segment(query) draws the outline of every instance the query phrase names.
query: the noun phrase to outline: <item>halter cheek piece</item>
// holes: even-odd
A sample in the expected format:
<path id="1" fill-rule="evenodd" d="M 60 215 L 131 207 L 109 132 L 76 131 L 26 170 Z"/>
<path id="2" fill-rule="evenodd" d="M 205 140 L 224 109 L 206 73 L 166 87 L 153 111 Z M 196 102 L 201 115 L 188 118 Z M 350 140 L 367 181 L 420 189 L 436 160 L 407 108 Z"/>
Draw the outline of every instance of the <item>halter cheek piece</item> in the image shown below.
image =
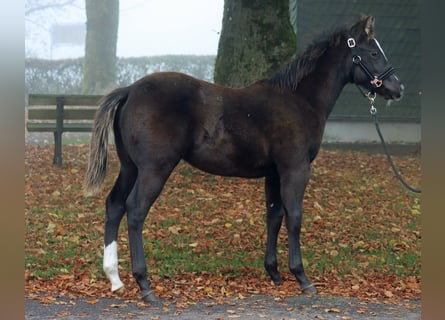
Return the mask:
<path id="1" fill-rule="evenodd" d="M 355 39 L 351 37 L 348 37 L 347 42 L 348 47 L 351 49 L 352 55 L 352 60 L 354 64 L 360 66 L 361 68 L 369 78 L 371 84 L 373 88 L 379 88 L 382 84 L 384 80 L 388 78 L 395 73 L 395 69 L 389 64 L 382 73 L 378 75 L 373 75 L 363 62 L 361 57 L 358 52 L 358 49 L 356 45 Z"/>

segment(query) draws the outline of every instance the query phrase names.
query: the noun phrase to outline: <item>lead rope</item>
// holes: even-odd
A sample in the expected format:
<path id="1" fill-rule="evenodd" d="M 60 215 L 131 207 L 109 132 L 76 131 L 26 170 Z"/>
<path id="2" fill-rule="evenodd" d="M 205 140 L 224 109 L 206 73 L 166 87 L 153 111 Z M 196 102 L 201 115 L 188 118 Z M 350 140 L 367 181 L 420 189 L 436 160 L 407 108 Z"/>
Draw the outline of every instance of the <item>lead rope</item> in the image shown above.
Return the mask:
<path id="1" fill-rule="evenodd" d="M 384 151 L 393 171 L 395 175 L 402 184 L 409 190 L 415 193 L 421 193 L 421 190 L 415 188 L 411 186 L 403 179 L 393 161 L 387 149 L 387 147 L 382 134 L 380 128 L 377 115 L 377 110 L 374 105 L 374 101 L 376 97 L 376 94 L 371 92 L 367 92 L 369 93 L 364 95 L 369 99 L 370 103 L 370 113 L 374 120 L 375 126 L 383 147 Z"/>

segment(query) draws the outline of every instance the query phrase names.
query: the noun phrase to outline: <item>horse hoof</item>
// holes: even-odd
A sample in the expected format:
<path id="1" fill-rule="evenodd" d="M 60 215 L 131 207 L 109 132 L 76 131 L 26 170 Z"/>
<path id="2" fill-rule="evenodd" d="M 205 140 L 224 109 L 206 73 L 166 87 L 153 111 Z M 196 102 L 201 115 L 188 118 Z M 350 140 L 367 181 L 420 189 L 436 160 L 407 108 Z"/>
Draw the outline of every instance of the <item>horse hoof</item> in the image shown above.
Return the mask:
<path id="1" fill-rule="evenodd" d="M 281 286 L 283 283 L 282 279 L 280 278 L 276 279 L 273 279 L 272 282 L 273 282 L 275 286 Z"/>
<path id="2" fill-rule="evenodd" d="M 270 278 L 274 285 L 278 286 L 282 285 L 283 282 L 281 277 L 279 273 L 277 272 L 269 272 L 269 274 Z"/>
<path id="3" fill-rule="evenodd" d="M 126 291 L 125 287 L 123 286 L 114 291 L 114 293 L 118 295 L 119 296 L 125 295 L 124 294 Z"/>
<path id="4" fill-rule="evenodd" d="M 312 284 L 309 285 L 301 289 L 303 294 L 308 295 L 312 295 L 317 293 L 317 291 L 314 285 Z"/>
<path id="5" fill-rule="evenodd" d="M 142 300 L 147 303 L 152 303 L 157 302 L 160 300 L 154 295 L 153 291 L 149 290 L 142 292 L 141 295 Z"/>

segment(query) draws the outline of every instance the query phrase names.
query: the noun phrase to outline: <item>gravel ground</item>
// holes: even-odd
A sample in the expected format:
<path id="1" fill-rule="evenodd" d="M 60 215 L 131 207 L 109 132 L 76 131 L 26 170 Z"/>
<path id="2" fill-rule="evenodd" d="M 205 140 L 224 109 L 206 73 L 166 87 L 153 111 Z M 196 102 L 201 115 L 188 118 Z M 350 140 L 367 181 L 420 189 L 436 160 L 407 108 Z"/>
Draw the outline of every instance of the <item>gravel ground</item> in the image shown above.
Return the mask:
<path id="1" fill-rule="evenodd" d="M 245 319 L 296 319 L 300 320 L 317 319 L 373 319 L 377 320 L 390 319 L 399 319 L 412 320 L 421 318 L 420 301 L 405 301 L 399 304 L 392 304 L 384 301 L 366 302 L 353 298 L 349 298 L 317 295 L 313 297 L 301 295 L 281 300 L 277 300 L 270 296 L 260 295 L 254 295 L 244 299 L 226 299 L 222 304 L 212 300 L 208 300 L 197 303 L 186 309 L 179 309 L 168 303 L 159 303 L 152 306 L 142 305 L 136 301 L 128 301 L 113 299 L 100 299 L 94 304 L 88 303 L 89 298 L 74 300 L 60 299 L 49 305 L 44 305 L 35 300 L 27 300 L 25 304 L 25 319 L 64 319 L 68 320 L 81 319 L 133 319 L 137 320 L 148 319 L 176 319 L 180 320 L 191 319 L 232 319 L 236 318 Z"/>

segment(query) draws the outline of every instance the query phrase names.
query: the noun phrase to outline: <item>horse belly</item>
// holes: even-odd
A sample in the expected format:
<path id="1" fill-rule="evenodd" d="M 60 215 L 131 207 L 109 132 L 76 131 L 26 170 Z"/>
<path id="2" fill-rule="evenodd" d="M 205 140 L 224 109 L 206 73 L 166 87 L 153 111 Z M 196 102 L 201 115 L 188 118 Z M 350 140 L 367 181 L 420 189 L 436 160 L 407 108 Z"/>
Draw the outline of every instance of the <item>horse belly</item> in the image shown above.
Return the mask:
<path id="1" fill-rule="evenodd" d="M 246 145 L 243 147 L 238 146 L 232 142 L 223 140 L 217 143 L 201 142 L 199 145 L 195 144 L 193 148 L 186 155 L 183 159 L 195 167 L 209 173 L 224 176 L 230 176 L 250 178 L 256 178 L 264 176 L 270 171 L 271 165 L 261 147 L 254 145 Z"/>

